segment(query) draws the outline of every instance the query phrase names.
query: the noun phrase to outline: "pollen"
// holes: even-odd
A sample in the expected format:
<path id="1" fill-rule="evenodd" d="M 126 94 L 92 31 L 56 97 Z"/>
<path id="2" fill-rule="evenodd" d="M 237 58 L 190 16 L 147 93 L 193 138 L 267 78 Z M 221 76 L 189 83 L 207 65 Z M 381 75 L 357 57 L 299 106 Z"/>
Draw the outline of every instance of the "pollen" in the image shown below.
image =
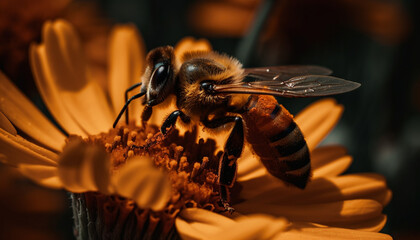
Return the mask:
<path id="1" fill-rule="evenodd" d="M 138 226 L 142 229 L 149 229 L 150 219 L 159 223 L 167 231 L 173 228 L 175 218 L 180 211 L 185 208 L 196 207 L 218 212 L 225 211 L 220 202 L 217 180 L 218 164 L 221 152 L 216 153 L 216 142 L 211 139 L 197 141 L 197 130 L 193 129 L 181 136 L 175 128 L 165 138 L 156 126 L 148 126 L 144 128 L 132 124 L 128 126 L 122 126 L 98 135 L 89 136 L 85 141 L 91 143 L 102 145 L 111 156 L 111 171 L 115 173 L 126 163 L 127 159 L 137 156 L 149 156 L 154 165 L 166 172 L 170 180 L 172 188 L 172 195 L 164 210 L 157 212 L 138 208 L 132 200 L 111 196 L 103 196 L 99 193 L 84 195 L 88 202 L 95 203 L 100 199 L 107 202 L 128 216 L 136 218 L 137 223 L 143 222 L 144 226 Z M 104 209 L 105 214 L 110 209 Z M 153 231 L 161 231 L 162 229 Z"/>

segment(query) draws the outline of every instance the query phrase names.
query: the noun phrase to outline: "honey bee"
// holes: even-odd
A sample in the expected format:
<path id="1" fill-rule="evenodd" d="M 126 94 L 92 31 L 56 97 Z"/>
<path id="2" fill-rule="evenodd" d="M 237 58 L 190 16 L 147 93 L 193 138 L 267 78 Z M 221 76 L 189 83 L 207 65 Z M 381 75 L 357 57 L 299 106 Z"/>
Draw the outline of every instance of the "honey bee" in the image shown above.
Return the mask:
<path id="1" fill-rule="evenodd" d="M 253 150 L 260 158 L 269 173 L 288 184 L 304 189 L 310 179 L 311 171 L 310 154 L 305 139 L 290 113 L 281 105 L 277 101 L 274 96 L 287 97 L 306 97 L 331 95 L 347 92 L 358 88 L 361 84 L 330 76 L 332 70 L 317 66 L 283 66 L 256 68 L 243 68 L 239 61 L 226 55 L 213 52 L 191 52 L 184 55 L 180 64 L 176 62 L 173 48 L 169 46 L 157 48 L 149 52 L 146 59 L 147 65 L 141 81 L 128 89 L 125 94 L 126 103 L 120 112 L 114 123 L 114 128 L 132 100 L 145 96 L 142 101 L 145 106 L 142 116 L 143 120 L 147 121 L 151 115 L 153 106 L 160 104 L 170 95 L 175 95 L 177 110 L 171 113 L 163 123 L 160 131 L 165 135 L 174 127 L 178 118 L 184 123 L 201 122 L 206 128 L 217 129 L 230 123 L 234 124 L 224 148 L 224 152 L 219 162 L 218 179 L 221 201 L 226 210 L 233 211 L 229 204 L 229 189 L 234 185 L 237 169 L 237 160 L 241 155 L 245 139 L 251 145 Z M 128 99 L 126 94 L 137 87 L 141 87 L 139 93 Z M 126 112 L 126 121 L 128 121 L 128 112 Z"/>

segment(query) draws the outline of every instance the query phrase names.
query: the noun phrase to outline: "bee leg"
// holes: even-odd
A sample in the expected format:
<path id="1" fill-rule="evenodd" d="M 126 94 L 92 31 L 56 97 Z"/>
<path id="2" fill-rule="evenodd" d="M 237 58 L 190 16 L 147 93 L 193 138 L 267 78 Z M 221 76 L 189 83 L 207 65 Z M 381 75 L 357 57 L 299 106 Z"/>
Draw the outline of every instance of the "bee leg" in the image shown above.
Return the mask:
<path id="1" fill-rule="evenodd" d="M 161 127 L 161 130 L 162 134 L 166 136 L 168 132 L 174 127 L 179 116 L 184 123 L 188 123 L 190 122 L 190 118 L 184 113 L 180 110 L 175 110 L 177 111 L 172 112 L 163 123 Z M 168 129 L 169 127 L 169 130 Z"/>
<path id="2" fill-rule="evenodd" d="M 143 126 L 145 127 L 146 122 L 149 120 L 153 112 L 153 108 L 150 106 L 146 105 L 143 110 L 142 115 L 141 113 L 141 118 Z"/>
<path id="3" fill-rule="evenodd" d="M 129 101 L 128 100 L 128 93 L 138 87 L 142 85 L 142 82 L 138 82 L 140 83 L 137 83 L 133 85 L 127 89 L 126 88 L 125 95 L 125 102 Z M 127 118 L 125 119 L 127 126 L 129 122 L 129 112 L 128 108 L 127 108 L 125 116 Z"/>
<path id="4" fill-rule="evenodd" d="M 168 133 L 175 125 L 178 118 L 179 116 L 184 123 L 188 123 L 190 122 L 190 118 L 180 110 L 175 110 L 177 111 L 172 112 L 166 119 L 162 125 L 161 129 L 161 133 L 164 135 L 164 139 Z M 146 149 L 158 143 L 163 140 L 161 140 L 158 140 L 147 143 L 146 145 L 140 146 L 133 145 L 132 148 L 138 148 L 142 149 L 146 148 Z M 143 111 L 147 111 L 146 109 Z"/>
<path id="5" fill-rule="evenodd" d="M 236 177 L 237 167 L 237 160 L 241 155 L 244 143 L 244 130 L 243 121 L 241 117 L 237 116 L 236 117 L 230 116 L 213 120 L 206 120 L 202 121 L 205 126 L 209 128 L 216 128 L 221 126 L 230 122 L 236 122 L 229 136 L 224 148 L 224 152 L 221 158 L 219 163 L 218 182 L 221 188 L 220 195 L 222 203 L 227 211 L 232 212 L 232 210 L 229 204 L 229 197 L 228 188 L 233 187 Z"/>
<path id="6" fill-rule="evenodd" d="M 223 185 L 219 185 L 219 189 L 220 193 L 221 201 L 225 210 L 232 214 L 235 210 L 234 208 L 230 206 L 229 201 L 230 203 L 230 196 L 229 189 L 228 187 Z"/>

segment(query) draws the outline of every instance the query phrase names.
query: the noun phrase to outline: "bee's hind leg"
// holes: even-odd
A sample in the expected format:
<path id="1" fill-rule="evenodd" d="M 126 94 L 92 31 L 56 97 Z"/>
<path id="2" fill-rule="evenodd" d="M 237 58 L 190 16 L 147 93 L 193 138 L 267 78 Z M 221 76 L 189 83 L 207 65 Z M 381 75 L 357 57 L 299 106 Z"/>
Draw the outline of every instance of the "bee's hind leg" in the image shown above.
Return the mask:
<path id="1" fill-rule="evenodd" d="M 220 185 L 220 195 L 221 201 L 226 210 L 232 213 L 234 210 L 229 204 L 230 201 L 229 196 L 229 188 L 233 187 L 236 178 L 237 168 L 237 160 L 241 155 L 244 143 L 244 130 L 243 121 L 241 117 L 237 116 L 229 116 L 225 117 L 212 120 L 206 120 L 202 121 L 205 126 L 209 128 L 216 128 L 231 122 L 234 122 L 235 124 L 229 136 L 224 148 L 224 152 L 219 162 L 218 181 Z"/>
<path id="2" fill-rule="evenodd" d="M 230 206 L 230 198 L 229 187 L 224 185 L 219 185 L 219 189 L 221 201 L 225 210 L 226 211 L 228 211 L 231 215 L 235 210 L 234 208 Z"/>

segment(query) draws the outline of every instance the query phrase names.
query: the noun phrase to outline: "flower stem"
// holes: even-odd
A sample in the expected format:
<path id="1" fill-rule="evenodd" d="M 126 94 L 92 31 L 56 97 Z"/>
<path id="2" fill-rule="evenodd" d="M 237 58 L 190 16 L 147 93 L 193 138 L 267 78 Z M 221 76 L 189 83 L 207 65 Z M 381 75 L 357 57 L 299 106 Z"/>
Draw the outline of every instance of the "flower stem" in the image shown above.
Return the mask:
<path id="1" fill-rule="evenodd" d="M 260 6 L 257 12 L 256 17 L 251 27 L 248 32 L 245 36 L 240 42 L 237 49 L 236 56 L 241 63 L 246 67 L 250 64 L 250 61 L 255 48 L 256 43 L 263 27 L 264 27 L 266 21 L 271 12 L 272 7 L 275 2 L 274 0 L 264 0 Z"/>
<path id="2" fill-rule="evenodd" d="M 88 192 L 86 193 L 70 193 L 72 204 L 74 219 L 74 234 L 77 240 L 114 239 L 116 240 L 123 239 L 180 239 L 174 226 L 175 216 L 168 218 L 166 214 L 161 214 L 146 210 L 139 209 L 133 202 L 120 197 L 104 195 L 99 193 Z"/>

